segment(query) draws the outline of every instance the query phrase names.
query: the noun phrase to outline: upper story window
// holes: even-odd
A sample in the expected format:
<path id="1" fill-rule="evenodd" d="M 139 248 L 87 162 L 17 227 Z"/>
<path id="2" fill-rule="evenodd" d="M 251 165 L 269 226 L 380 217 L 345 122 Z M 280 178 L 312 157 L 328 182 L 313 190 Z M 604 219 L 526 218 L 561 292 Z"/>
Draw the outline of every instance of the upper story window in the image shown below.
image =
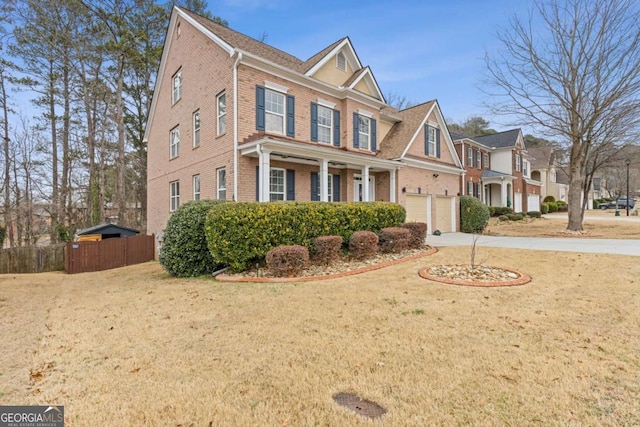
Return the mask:
<path id="1" fill-rule="evenodd" d="M 256 129 L 263 131 L 282 134 L 285 134 L 290 137 L 295 137 L 295 97 L 285 94 L 288 89 L 274 83 L 269 83 L 269 87 L 273 87 L 278 90 L 274 90 L 261 86 L 256 86 Z"/>
<path id="2" fill-rule="evenodd" d="M 285 95 L 271 90 L 265 90 L 265 131 L 284 134 L 285 104 Z"/>
<path id="3" fill-rule="evenodd" d="M 429 126 L 428 131 L 428 136 L 429 152 L 432 156 L 436 154 L 436 128 Z"/>
<path id="4" fill-rule="evenodd" d="M 336 66 L 339 70 L 344 71 L 346 72 L 347 70 L 346 62 L 346 58 L 343 52 L 339 52 L 336 56 Z"/>
<path id="5" fill-rule="evenodd" d="M 489 162 L 489 155 L 488 153 L 484 153 L 484 168 L 488 168 L 487 169 L 490 167 Z"/>
<path id="6" fill-rule="evenodd" d="M 170 183 L 170 212 L 173 212 L 178 209 L 180 202 L 180 192 L 179 181 L 174 181 Z"/>
<path id="7" fill-rule="evenodd" d="M 277 201 L 286 200 L 286 189 L 285 170 L 277 168 L 270 168 L 270 189 L 269 193 L 270 201 Z"/>
<path id="8" fill-rule="evenodd" d="M 522 162 L 522 167 L 523 175 L 525 176 L 529 176 L 528 169 L 529 163 L 528 161 L 523 159 Z"/>
<path id="9" fill-rule="evenodd" d="M 478 169 L 482 169 L 482 152 L 478 150 L 477 153 L 476 162 L 476 166 Z"/>
<path id="10" fill-rule="evenodd" d="M 467 150 L 467 167 L 472 167 L 473 165 L 473 149 L 470 147 L 468 147 Z"/>
<path id="11" fill-rule="evenodd" d="M 515 154 L 515 170 L 518 172 L 522 171 L 521 170 L 521 158 L 519 154 Z"/>
<path id="12" fill-rule="evenodd" d="M 432 157 L 440 158 L 441 154 L 440 145 L 440 129 L 430 125 L 425 124 L 425 132 L 424 137 L 425 141 L 425 145 L 424 149 L 425 155 Z M 472 166 L 472 160 L 467 162 L 467 166 Z M 472 148 L 468 148 L 468 153 L 470 149 Z"/>
<path id="13" fill-rule="evenodd" d="M 199 201 L 200 199 L 200 175 L 198 174 L 199 175 L 195 175 L 192 177 L 193 187 L 193 200 L 195 201 Z"/>
<path id="14" fill-rule="evenodd" d="M 318 105 L 317 118 L 317 122 L 318 142 L 330 144 L 332 143 L 332 133 L 333 125 L 332 127 L 333 111 L 325 106 Z"/>
<path id="15" fill-rule="evenodd" d="M 226 200 L 226 172 L 225 168 L 219 168 L 221 169 L 217 169 L 217 198 L 221 200 Z"/>
<path id="16" fill-rule="evenodd" d="M 200 145 L 200 110 L 196 110 L 193 114 L 193 147 L 199 147 Z"/>
<path id="17" fill-rule="evenodd" d="M 180 130 L 179 126 L 175 126 L 170 132 L 170 159 L 172 159 L 178 156 L 179 155 L 180 135 Z"/>
<path id="18" fill-rule="evenodd" d="M 473 196 L 474 194 L 474 186 L 472 181 L 468 181 L 467 186 L 467 195 Z"/>
<path id="19" fill-rule="evenodd" d="M 173 75 L 172 80 L 173 89 L 172 92 L 172 104 L 174 104 L 179 100 L 181 99 L 182 89 L 182 70 L 180 69 Z"/>
<path id="20" fill-rule="evenodd" d="M 358 117 L 358 136 L 359 148 L 366 150 L 370 150 L 370 127 L 371 123 L 370 118 L 360 115 Z"/>
<path id="21" fill-rule="evenodd" d="M 217 135 L 221 135 L 226 133 L 226 95 L 224 91 L 217 96 Z"/>
<path id="22" fill-rule="evenodd" d="M 340 147 L 340 112 L 332 108 L 335 104 L 325 101 L 318 100 L 318 103 L 311 103 L 311 141 L 319 142 Z"/>
<path id="23" fill-rule="evenodd" d="M 555 184 L 557 177 L 557 173 L 554 169 L 551 173 L 551 182 L 554 182 Z"/>

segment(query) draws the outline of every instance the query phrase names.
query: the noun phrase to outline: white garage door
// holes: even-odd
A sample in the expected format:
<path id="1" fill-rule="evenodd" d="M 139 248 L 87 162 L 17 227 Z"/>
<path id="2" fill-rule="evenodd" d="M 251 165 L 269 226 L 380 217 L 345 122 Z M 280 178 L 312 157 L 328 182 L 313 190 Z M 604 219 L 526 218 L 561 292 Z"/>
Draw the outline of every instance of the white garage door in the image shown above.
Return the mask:
<path id="1" fill-rule="evenodd" d="M 420 222 L 427 223 L 427 195 L 406 195 L 406 222 Z"/>
<path id="2" fill-rule="evenodd" d="M 534 194 L 529 194 L 528 197 L 528 202 L 527 207 L 528 211 L 540 211 L 540 199 L 538 195 Z"/>
<path id="3" fill-rule="evenodd" d="M 453 224 L 455 220 L 453 216 L 452 203 L 453 197 L 449 196 L 436 196 L 436 219 L 434 227 L 442 232 L 451 232 L 455 230 Z"/>

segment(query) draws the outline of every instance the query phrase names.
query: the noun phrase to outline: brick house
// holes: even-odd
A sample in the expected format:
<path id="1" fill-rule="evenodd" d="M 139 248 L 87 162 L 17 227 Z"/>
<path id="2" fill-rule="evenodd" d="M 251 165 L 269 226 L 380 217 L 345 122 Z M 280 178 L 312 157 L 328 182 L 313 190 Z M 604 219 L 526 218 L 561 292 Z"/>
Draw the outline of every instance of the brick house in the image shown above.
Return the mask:
<path id="1" fill-rule="evenodd" d="M 399 111 L 387 105 L 371 69 L 362 64 L 349 38 L 340 39 L 305 61 L 181 8 L 174 7 L 168 29 L 145 135 L 148 145 L 148 233 L 157 233 L 163 230 L 170 215 L 183 202 L 201 199 L 218 199 L 265 202 L 283 200 L 312 201 L 387 201 L 400 203 L 407 208 L 408 220 L 427 222 L 428 230 L 455 231 L 460 220 L 457 196 L 463 171 L 437 100 Z"/>
<path id="2" fill-rule="evenodd" d="M 457 153 L 463 162 L 466 172 L 461 185 L 461 194 L 467 194 L 478 198 L 489 206 L 505 206 L 512 207 L 515 212 L 540 211 L 540 192 L 542 183 L 537 179 L 532 178 L 531 171 L 531 159 L 526 149 L 522 132 L 519 128 L 507 131 L 476 137 L 468 137 L 457 134 L 452 135 Z"/>
<path id="3" fill-rule="evenodd" d="M 556 150 L 551 146 L 540 146 L 527 149 L 531 159 L 532 178 L 541 182 L 541 198 L 543 199 L 547 196 L 551 195 L 557 200 L 567 201 L 569 182 L 565 169 L 561 165 L 558 158 Z"/>

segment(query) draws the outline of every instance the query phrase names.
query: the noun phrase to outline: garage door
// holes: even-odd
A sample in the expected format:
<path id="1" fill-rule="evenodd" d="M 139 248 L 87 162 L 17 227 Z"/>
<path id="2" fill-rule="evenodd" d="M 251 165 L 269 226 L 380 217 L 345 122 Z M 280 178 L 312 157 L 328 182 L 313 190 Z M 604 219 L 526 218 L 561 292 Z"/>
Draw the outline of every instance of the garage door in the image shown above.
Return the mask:
<path id="1" fill-rule="evenodd" d="M 450 232 L 454 231 L 453 224 L 454 219 L 453 216 L 452 205 L 452 201 L 453 197 L 447 196 L 436 196 L 436 218 L 435 229 L 437 229 L 441 232 Z"/>
<path id="2" fill-rule="evenodd" d="M 514 208 L 514 212 L 518 213 L 522 212 L 522 193 L 516 193 L 515 196 Z"/>
<path id="3" fill-rule="evenodd" d="M 406 195 L 406 222 L 427 222 L 427 195 Z"/>
<path id="4" fill-rule="evenodd" d="M 534 194 L 530 194 L 529 196 L 528 194 L 528 202 L 527 207 L 528 211 L 540 211 L 540 199 L 538 195 Z"/>

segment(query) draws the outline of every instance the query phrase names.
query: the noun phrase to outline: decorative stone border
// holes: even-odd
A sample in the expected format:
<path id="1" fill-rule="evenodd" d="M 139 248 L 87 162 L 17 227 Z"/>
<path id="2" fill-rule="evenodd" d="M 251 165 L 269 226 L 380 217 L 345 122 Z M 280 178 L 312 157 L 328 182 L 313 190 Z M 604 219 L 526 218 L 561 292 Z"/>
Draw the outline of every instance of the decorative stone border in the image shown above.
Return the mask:
<path id="1" fill-rule="evenodd" d="M 419 276 L 426 279 L 442 283 L 462 286 L 485 287 L 493 287 L 516 286 L 523 285 L 530 282 L 532 279 L 529 275 L 515 270 L 499 267 L 492 267 L 517 274 L 519 277 L 511 280 L 497 281 L 479 281 L 459 279 L 450 279 L 428 274 L 429 267 L 419 270 Z"/>
<path id="2" fill-rule="evenodd" d="M 350 276 L 376 270 L 408 261 L 431 255 L 438 251 L 436 247 L 432 247 L 424 252 L 398 259 L 388 261 L 356 269 L 328 275 L 278 278 L 279 277 L 252 277 L 230 276 L 223 274 L 216 276 L 216 280 L 227 282 L 240 282 L 263 283 L 286 282 L 302 282 L 326 280 Z"/>

